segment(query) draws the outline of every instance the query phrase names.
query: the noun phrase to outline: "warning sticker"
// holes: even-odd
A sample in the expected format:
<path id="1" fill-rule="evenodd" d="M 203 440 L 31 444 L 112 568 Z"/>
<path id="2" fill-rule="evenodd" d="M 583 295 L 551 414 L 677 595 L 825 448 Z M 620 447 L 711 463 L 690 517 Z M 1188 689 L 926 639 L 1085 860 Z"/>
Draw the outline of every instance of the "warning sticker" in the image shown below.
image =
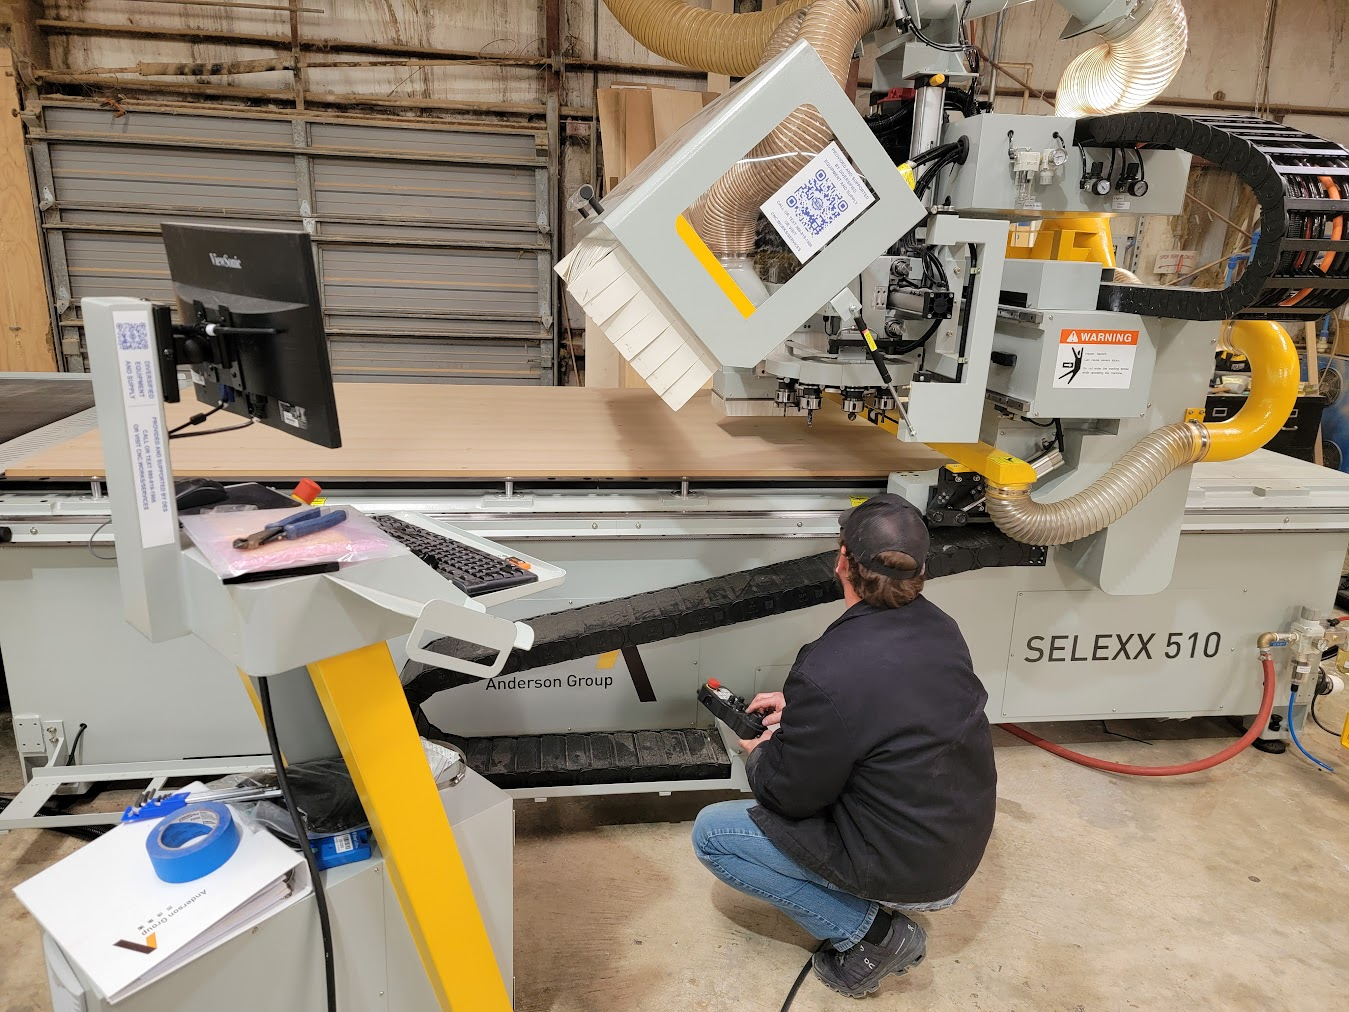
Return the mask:
<path id="1" fill-rule="evenodd" d="M 832 142 L 799 171 L 760 208 L 800 261 L 804 263 L 861 214 L 876 198 L 863 179 L 854 169 L 836 142 Z"/>
<path id="2" fill-rule="evenodd" d="M 1053 384 L 1055 388 L 1094 389 L 1127 389 L 1131 384 L 1140 331 L 1134 330 L 1108 330 L 1062 329 L 1060 339 L 1060 351 Z"/>

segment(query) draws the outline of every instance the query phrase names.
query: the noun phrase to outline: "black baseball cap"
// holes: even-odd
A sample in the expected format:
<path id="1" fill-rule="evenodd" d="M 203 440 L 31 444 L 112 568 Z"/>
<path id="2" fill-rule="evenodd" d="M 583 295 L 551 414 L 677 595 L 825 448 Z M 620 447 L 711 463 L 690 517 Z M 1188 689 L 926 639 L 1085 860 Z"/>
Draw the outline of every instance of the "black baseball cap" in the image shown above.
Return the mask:
<path id="1" fill-rule="evenodd" d="M 840 523 L 843 542 L 850 556 L 869 570 L 896 579 L 910 579 L 923 573 L 929 546 L 928 531 L 921 514 L 911 503 L 895 494 L 885 493 L 873 497 L 841 514 Z M 905 553 L 916 561 L 916 568 L 907 570 L 892 568 L 881 563 L 879 557 L 886 552 Z"/>

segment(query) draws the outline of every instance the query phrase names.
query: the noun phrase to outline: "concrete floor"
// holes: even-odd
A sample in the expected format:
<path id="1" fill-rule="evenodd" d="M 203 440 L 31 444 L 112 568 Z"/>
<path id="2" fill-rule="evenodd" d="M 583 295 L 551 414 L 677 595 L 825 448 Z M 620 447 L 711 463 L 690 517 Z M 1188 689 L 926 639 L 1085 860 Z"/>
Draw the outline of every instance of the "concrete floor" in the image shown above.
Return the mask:
<path id="1" fill-rule="evenodd" d="M 1079 768 L 999 733 L 999 818 L 985 862 L 956 908 L 921 918 L 929 933 L 929 958 L 916 972 L 886 981 L 877 997 L 855 1006 L 810 979 L 795 1002 L 797 1012 L 829 1009 L 1107 1012 L 1126 1009 L 1349 1010 L 1344 984 L 1349 955 L 1349 756 L 1330 735 L 1309 726 L 1305 741 L 1316 755 L 1345 769 L 1332 775 L 1319 772 L 1293 752 L 1276 757 L 1249 750 L 1216 771 L 1180 779 L 1122 779 Z M 695 861 L 688 845 L 689 823 L 707 797 L 573 800 L 518 804 L 516 930 L 517 1008 L 531 1012 L 726 1010 L 776 1012 L 812 941 L 783 916 L 716 883 Z M 0 1011 L 13 1012 L 49 1008 L 36 928 L 9 889 L 80 844 L 50 832 L 0 836 Z M 1215 750 L 1226 730 L 1207 720 L 1171 724 L 1136 720 L 1110 725 L 1113 730 L 1159 741 L 1153 746 L 1102 735 L 1099 724 L 1055 725 L 1056 740 L 1092 743 L 1086 751 L 1112 759 L 1156 764 L 1200 757 Z M 0 790 L 14 790 L 18 778 L 7 715 L 0 715 Z M 1338 695 L 1320 704 L 1323 722 L 1340 727 L 1347 701 Z"/>

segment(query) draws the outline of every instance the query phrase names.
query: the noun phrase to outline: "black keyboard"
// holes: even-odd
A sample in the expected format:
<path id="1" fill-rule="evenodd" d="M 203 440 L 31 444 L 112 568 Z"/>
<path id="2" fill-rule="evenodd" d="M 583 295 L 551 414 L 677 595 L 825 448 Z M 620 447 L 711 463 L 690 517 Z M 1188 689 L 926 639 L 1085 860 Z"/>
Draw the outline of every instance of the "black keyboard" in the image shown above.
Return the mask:
<path id="1" fill-rule="evenodd" d="M 490 553 L 391 516 L 380 516 L 373 519 L 385 532 L 405 546 L 417 557 L 471 597 L 535 582 L 539 579 L 533 572 Z"/>

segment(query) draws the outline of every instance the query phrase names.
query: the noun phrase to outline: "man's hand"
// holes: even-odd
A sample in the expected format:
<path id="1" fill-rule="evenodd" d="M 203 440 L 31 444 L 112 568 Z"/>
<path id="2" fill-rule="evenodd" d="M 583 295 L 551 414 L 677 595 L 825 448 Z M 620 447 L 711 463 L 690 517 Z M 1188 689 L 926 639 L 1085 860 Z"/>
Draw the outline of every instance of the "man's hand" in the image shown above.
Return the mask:
<path id="1" fill-rule="evenodd" d="M 760 693 L 755 696 L 746 707 L 746 712 L 750 713 L 763 712 L 762 722 L 766 728 L 775 728 L 781 722 L 782 714 L 786 704 L 783 693 L 778 692 Z"/>
<path id="2" fill-rule="evenodd" d="M 770 726 L 766 726 L 765 730 L 761 736 L 752 740 L 737 740 L 740 746 L 747 756 L 756 748 L 768 740 L 778 729 L 779 725 L 776 723 Z"/>

